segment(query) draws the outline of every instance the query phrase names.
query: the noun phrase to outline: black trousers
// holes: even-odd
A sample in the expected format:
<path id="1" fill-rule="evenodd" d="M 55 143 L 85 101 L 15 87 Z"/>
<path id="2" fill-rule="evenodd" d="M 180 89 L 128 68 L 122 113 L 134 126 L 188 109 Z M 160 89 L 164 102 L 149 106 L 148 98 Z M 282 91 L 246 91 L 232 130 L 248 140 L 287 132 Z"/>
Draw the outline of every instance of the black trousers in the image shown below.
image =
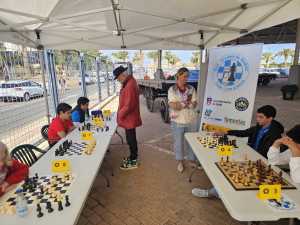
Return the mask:
<path id="1" fill-rule="evenodd" d="M 132 129 L 125 129 L 126 139 L 128 146 L 129 144 L 130 154 L 130 159 L 132 160 L 136 160 L 138 156 L 138 149 L 136 137 L 136 129 L 134 128 Z"/>

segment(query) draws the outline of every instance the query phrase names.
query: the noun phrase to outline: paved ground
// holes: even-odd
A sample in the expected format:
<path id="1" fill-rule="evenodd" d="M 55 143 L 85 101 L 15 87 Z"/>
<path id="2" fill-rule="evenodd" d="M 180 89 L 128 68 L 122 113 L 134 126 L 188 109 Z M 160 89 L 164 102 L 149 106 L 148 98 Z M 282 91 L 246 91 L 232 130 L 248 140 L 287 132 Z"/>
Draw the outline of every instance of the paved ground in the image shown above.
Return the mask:
<path id="1" fill-rule="evenodd" d="M 192 183 L 187 182 L 190 171 L 190 167 L 182 174 L 177 173 L 176 168 L 176 164 L 172 150 L 172 138 L 169 125 L 162 123 L 159 113 L 150 113 L 146 111 L 144 101 L 142 98 L 141 112 L 142 110 L 143 127 L 138 129 L 138 138 L 140 153 L 141 165 L 139 169 L 125 172 L 118 169 L 121 159 L 127 155 L 128 149 L 126 145 L 120 145 L 120 141 L 117 136 L 113 138 L 111 148 L 106 160 L 103 165 L 101 172 L 110 176 L 109 165 L 112 165 L 115 174 L 110 179 L 111 183 L 111 187 L 107 189 L 105 181 L 100 174 L 96 179 L 83 211 L 79 219 L 78 225 L 89 225 L 93 224 L 98 225 L 234 225 L 243 224 L 236 221 L 230 217 L 220 200 L 199 199 L 195 198 L 190 194 L 193 187 L 209 187 L 210 183 L 207 177 L 203 171 L 198 171 L 195 176 Z M 282 84 L 282 81 L 272 83 L 269 87 L 258 88 L 255 107 L 265 104 L 274 104 L 278 109 L 278 120 L 286 124 L 287 129 L 291 127 L 296 123 L 300 123 L 299 113 L 297 113 L 300 109 L 300 101 L 289 102 L 281 100 L 279 88 Z M 279 221 L 271 223 L 263 223 L 272 225 L 287 224 L 287 221 Z"/>

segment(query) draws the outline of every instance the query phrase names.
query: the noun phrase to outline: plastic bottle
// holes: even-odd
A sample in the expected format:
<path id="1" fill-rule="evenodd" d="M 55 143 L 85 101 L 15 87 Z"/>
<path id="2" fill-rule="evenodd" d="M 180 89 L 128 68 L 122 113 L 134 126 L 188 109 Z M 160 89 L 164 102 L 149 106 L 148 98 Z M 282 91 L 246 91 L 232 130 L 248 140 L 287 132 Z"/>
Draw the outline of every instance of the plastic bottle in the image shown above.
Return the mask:
<path id="1" fill-rule="evenodd" d="M 21 217 L 25 217 L 28 213 L 28 209 L 27 202 L 24 196 L 23 191 L 22 189 L 17 189 L 16 194 L 17 194 L 16 203 L 16 214 Z"/>

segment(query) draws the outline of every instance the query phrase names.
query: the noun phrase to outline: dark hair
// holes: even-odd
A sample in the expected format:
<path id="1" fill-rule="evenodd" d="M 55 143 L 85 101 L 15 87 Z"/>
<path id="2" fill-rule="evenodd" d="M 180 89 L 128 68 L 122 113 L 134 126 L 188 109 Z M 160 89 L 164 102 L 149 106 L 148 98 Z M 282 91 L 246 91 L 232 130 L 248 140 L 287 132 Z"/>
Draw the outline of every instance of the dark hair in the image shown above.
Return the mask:
<path id="1" fill-rule="evenodd" d="M 176 78 L 177 77 L 183 74 L 183 73 L 187 73 L 185 72 L 189 73 L 189 70 L 185 67 L 183 67 L 179 69 L 178 70 L 176 74 Z"/>
<path id="2" fill-rule="evenodd" d="M 69 104 L 65 103 L 61 103 L 57 106 L 57 110 L 56 110 L 58 115 L 61 113 L 59 112 L 63 112 L 64 113 L 71 110 L 72 108 Z"/>
<path id="3" fill-rule="evenodd" d="M 300 144 L 300 124 L 297 125 L 287 132 L 286 135 L 289 137 L 295 142 L 299 144 Z"/>
<path id="4" fill-rule="evenodd" d="M 79 97 L 77 101 L 77 104 L 78 106 L 87 104 L 88 102 L 89 104 L 89 99 L 85 97 Z"/>
<path id="5" fill-rule="evenodd" d="M 257 109 L 257 113 L 260 113 L 264 114 L 267 118 L 271 118 L 269 117 L 275 118 L 276 114 L 276 110 L 273 106 L 269 105 L 264 105 L 266 106 L 263 106 Z"/>

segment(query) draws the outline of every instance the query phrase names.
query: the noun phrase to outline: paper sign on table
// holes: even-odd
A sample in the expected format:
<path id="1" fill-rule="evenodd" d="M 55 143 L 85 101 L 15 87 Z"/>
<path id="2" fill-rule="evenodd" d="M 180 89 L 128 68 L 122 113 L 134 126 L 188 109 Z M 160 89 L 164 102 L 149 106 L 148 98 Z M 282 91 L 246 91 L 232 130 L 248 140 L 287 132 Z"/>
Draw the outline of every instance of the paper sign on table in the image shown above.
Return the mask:
<path id="1" fill-rule="evenodd" d="M 111 114 L 111 110 L 103 110 L 103 116 L 106 117 L 110 117 L 112 113 Z"/>
<path id="2" fill-rule="evenodd" d="M 217 154 L 220 156 L 231 156 L 233 153 L 233 146 L 225 145 L 220 145 L 222 146 L 218 146 L 217 150 Z"/>
<path id="3" fill-rule="evenodd" d="M 104 127 L 104 121 L 100 118 L 99 117 L 95 117 L 93 120 L 94 125 L 95 125 L 99 127 Z"/>
<path id="4" fill-rule="evenodd" d="M 259 187 L 258 198 L 262 200 L 274 199 L 279 200 L 281 199 L 281 185 L 279 184 L 277 185 L 260 185 Z"/>
<path id="5" fill-rule="evenodd" d="M 81 133 L 80 132 L 81 140 L 87 140 L 85 141 L 93 140 L 94 139 L 93 134 L 91 131 L 83 131 Z"/>
<path id="6" fill-rule="evenodd" d="M 53 160 L 51 164 L 52 164 L 52 172 L 55 173 L 62 173 L 69 172 L 70 170 L 70 161 L 68 160 Z"/>

